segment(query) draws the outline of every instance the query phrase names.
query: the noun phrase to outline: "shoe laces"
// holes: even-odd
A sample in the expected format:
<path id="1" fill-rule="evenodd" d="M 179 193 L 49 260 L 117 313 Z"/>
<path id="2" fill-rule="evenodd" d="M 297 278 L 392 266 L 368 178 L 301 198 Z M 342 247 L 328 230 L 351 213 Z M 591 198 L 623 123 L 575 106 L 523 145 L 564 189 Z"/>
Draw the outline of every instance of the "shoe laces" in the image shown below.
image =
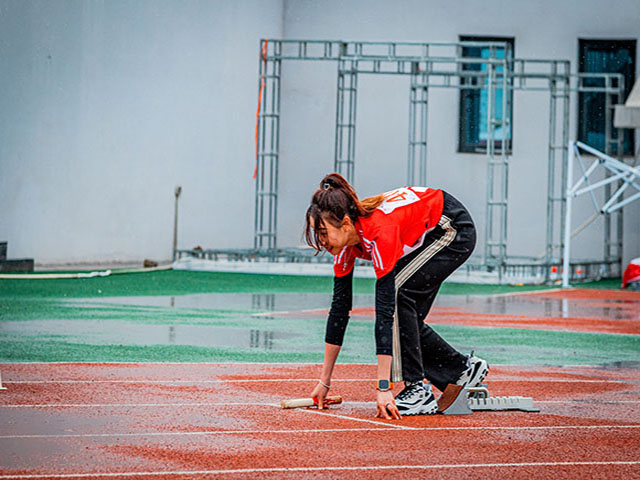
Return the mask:
<path id="1" fill-rule="evenodd" d="M 426 391 L 422 384 L 418 382 L 405 387 L 396 398 L 399 400 L 405 400 Z"/>
<path id="2" fill-rule="evenodd" d="M 469 370 L 472 366 L 472 360 L 474 357 L 474 350 L 471 350 L 471 351 L 467 358 L 467 367 Z"/>

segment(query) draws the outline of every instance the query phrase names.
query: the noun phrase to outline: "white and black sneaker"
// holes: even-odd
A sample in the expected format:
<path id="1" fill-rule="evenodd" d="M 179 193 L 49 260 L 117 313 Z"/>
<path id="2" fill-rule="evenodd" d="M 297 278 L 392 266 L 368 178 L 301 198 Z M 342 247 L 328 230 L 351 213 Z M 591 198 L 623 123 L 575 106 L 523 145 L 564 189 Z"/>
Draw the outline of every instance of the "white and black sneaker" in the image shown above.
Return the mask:
<path id="1" fill-rule="evenodd" d="M 422 380 L 414 383 L 408 384 L 405 387 L 395 398 L 395 403 L 401 415 L 405 415 L 436 414 L 438 406 L 429 384 L 425 384 Z"/>
<path id="2" fill-rule="evenodd" d="M 489 370 L 488 363 L 484 360 L 475 356 L 472 351 L 468 358 L 468 368 L 464 371 L 456 382 L 457 385 L 461 385 L 464 387 L 475 387 L 479 386 L 487 375 Z"/>

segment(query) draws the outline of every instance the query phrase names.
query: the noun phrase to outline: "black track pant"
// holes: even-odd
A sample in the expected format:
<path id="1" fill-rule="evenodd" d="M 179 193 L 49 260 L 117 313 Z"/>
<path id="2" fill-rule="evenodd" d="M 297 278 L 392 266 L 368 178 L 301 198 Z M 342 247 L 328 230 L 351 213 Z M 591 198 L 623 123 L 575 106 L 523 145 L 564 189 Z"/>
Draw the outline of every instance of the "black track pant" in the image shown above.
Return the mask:
<path id="1" fill-rule="evenodd" d="M 452 347 L 429 326 L 424 321 L 444 280 L 470 256 L 476 243 L 476 230 L 470 215 L 462 204 L 452 196 L 444 192 L 444 203 L 443 216 L 437 227 L 427 234 L 420 248 L 399 260 L 395 268 L 397 298 L 396 303 L 396 321 L 398 321 L 403 380 L 411 382 L 426 379 L 442 391 L 450 383 L 455 383 L 461 374 L 467 367 L 467 358 Z"/>

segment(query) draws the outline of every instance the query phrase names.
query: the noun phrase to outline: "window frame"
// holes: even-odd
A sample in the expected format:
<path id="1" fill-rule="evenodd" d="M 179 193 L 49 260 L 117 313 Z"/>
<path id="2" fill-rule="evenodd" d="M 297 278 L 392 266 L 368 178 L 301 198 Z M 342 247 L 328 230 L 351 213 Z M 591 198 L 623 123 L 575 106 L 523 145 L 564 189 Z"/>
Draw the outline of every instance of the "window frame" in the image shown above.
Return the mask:
<path id="1" fill-rule="evenodd" d="M 458 132 L 457 153 L 486 154 L 487 150 L 487 142 L 480 139 L 480 117 L 482 109 L 480 105 L 480 96 L 483 89 L 468 89 L 460 88 L 459 98 L 458 119 Z M 512 55 L 515 51 L 515 37 L 500 36 L 468 35 L 459 35 L 459 42 L 503 42 L 510 44 Z M 509 126 L 510 136 L 507 141 L 507 153 L 510 154 L 513 149 L 513 90 L 511 90 L 510 113 L 511 122 Z M 468 113 L 467 105 L 470 101 L 477 104 L 478 113 Z M 478 137 L 475 143 L 467 140 L 469 130 L 475 130 L 474 135 Z M 495 152 L 502 153 L 502 139 L 496 139 Z M 461 77 L 461 85 L 466 81 L 464 77 Z M 481 48 L 479 47 L 463 47 L 463 56 L 465 48 Z M 470 69 L 463 64 L 462 69 Z M 473 124 L 467 126 L 467 122 L 473 122 Z M 477 119 L 471 118 L 477 114 Z"/>
<path id="2" fill-rule="evenodd" d="M 585 72 L 586 64 L 587 48 L 601 49 L 617 45 L 616 49 L 622 49 L 627 48 L 630 50 L 631 62 L 628 72 L 628 76 L 623 73 L 625 77 L 625 92 L 620 103 L 624 103 L 630 92 L 636 79 L 637 39 L 587 38 L 578 38 L 578 56 L 577 60 L 579 73 L 616 73 L 614 72 Z M 587 120 L 588 112 L 586 112 L 588 99 L 590 94 L 589 92 L 579 92 L 578 99 L 576 129 L 576 139 L 582 142 L 600 150 L 606 151 L 606 145 L 591 145 L 587 136 L 590 130 L 584 125 Z M 623 139 L 623 156 L 634 156 L 636 146 L 633 131 L 628 129 L 622 129 Z M 611 124 L 613 139 L 618 135 L 613 124 L 613 113 L 611 116 Z M 604 106 L 604 97 L 601 101 L 597 101 Z M 612 153 L 617 156 L 617 151 Z M 595 122 L 592 118 L 590 122 Z M 600 117 L 605 115 L 603 112 Z M 603 94 L 594 94 L 600 96 Z"/>

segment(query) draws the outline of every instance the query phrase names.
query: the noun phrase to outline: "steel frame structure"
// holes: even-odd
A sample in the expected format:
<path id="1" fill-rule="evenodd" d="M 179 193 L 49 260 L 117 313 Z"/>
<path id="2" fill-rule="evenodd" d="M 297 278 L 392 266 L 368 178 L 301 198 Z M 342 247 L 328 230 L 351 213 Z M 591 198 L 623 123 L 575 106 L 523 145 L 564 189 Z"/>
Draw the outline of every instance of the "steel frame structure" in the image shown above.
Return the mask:
<path id="1" fill-rule="evenodd" d="M 562 280 L 563 289 L 570 287 L 569 279 L 577 277 L 570 262 L 571 231 L 572 209 L 573 199 L 589 192 L 595 212 L 591 219 L 597 218 L 601 213 L 606 218 L 616 212 L 621 211 L 622 207 L 640 198 L 640 168 L 630 166 L 581 142 L 570 142 L 568 146 L 568 175 L 566 183 L 566 197 L 567 203 L 564 233 L 565 233 L 564 246 Z M 589 177 L 596 171 L 599 166 L 603 167 L 608 174 L 603 179 L 592 184 Z M 580 152 L 580 150 L 589 154 L 595 159 L 589 168 L 585 168 Z M 601 206 L 597 200 L 593 192 L 603 186 L 606 190 Z M 576 183 L 573 184 L 573 172 L 576 161 L 580 168 L 582 173 Z M 636 192 L 624 199 L 620 199 L 629 186 L 635 188 Z M 583 230 L 591 221 L 590 219 L 574 233 L 576 234 Z M 613 183 L 619 184 L 616 190 L 612 195 L 610 188 Z"/>
<path id="2" fill-rule="evenodd" d="M 407 184 L 427 185 L 427 117 L 430 91 L 435 88 L 486 89 L 488 98 L 487 119 L 487 171 L 484 239 L 485 246 L 480 266 L 467 266 L 497 272 L 500 283 L 507 276 L 524 272 L 548 283 L 555 280 L 553 272 L 560 270 L 565 233 L 562 229 L 566 205 L 564 190 L 567 173 L 567 146 L 569 139 L 570 92 L 599 92 L 606 97 L 606 153 L 622 156 L 622 133 L 615 138 L 610 127 L 615 104 L 623 102 L 624 80 L 621 74 L 571 74 L 569 60 L 523 59 L 514 58 L 509 43 L 497 42 L 418 43 L 394 42 L 351 42 L 327 40 L 284 40 L 262 39 L 260 45 L 258 104 L 256 135 L 256 173 L 254 251 L 264 255 L 279 256 L 277 244 L 277 215 L 280 131 L 281 69 L 283 61 L 333 61 L 337 63 L 337 92 L 334 169 L 352 182 L 354 175 L 358 77 L 363 74 L 410 75 Z M 548 149 L 547 227 L 545 252 L 542 257 L 508 257 L 507 252 L 507 211 L 508 207 L 510 139 L 507 133 L 511 126 L 511 98 L 515 91 L 549 91 L 550 103 Z M 620 273 L 622 257 L 622 216 L 618 215 L 614 229 L 607 215 L 604 260 L 598 275 L 606 276 Z M 485 58 L 463 56 L 464 47 L 488 48 L 489 56 Z M 482 70 L 468 70 L 465 66 L 479 64 Z M 595 78 L 601 85 L 589 86 Z M 498 90 L 504 92 L 498 102 Z M 600 264 L 599 259 L 588 263 Z"/>

